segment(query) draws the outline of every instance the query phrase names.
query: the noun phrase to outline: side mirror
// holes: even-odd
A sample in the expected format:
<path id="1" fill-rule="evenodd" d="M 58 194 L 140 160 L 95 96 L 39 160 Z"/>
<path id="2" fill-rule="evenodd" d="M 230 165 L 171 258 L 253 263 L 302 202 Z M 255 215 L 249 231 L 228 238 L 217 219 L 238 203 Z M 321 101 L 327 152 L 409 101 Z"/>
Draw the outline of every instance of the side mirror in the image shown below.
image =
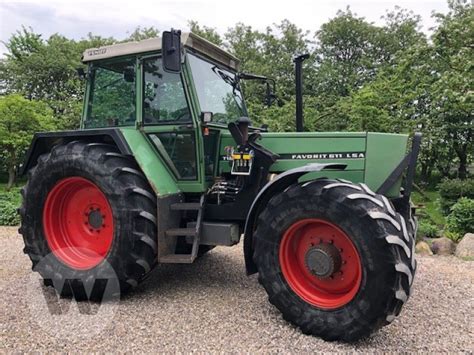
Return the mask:
<path id="1" fill-rule="evenodd" d="M 273 89 L 272 86 L 270 84 L 270 80 L 267 80 L 266 83 L 265 103 L 265 105 L 268 107 L 272 106 L 274 102 L 278 99 L 275 93 L 275 83 L 273 80 Z"/>
<path id="2" fill-rule="evenodd" d="M 245 80 L 256 80 L 265 83 L 266 86 L 264 104 L 269 108 L 276 100 L 278 103 L 278 98 L 275 93 L 276 91 L 276 84 L 274 79 L 265 77 L 265 76 L 248 73 L 242 72 L 236 75 L 238 80 L 244 79 Z"/>
<path id="3" fill-rule="evenodd" d="M 163 68 L 166 72 L 177 73 L 181 73 L 181 31 L 172 29 L 171 31 L 164 31 L 162 35 L 162 48 Z"/>

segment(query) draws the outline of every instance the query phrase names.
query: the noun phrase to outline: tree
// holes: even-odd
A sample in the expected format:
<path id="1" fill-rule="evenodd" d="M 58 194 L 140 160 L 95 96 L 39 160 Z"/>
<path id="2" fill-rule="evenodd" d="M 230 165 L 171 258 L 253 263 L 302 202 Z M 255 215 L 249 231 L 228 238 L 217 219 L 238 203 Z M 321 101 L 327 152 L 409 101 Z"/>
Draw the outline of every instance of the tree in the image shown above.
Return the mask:
<path id="1" fill-rule="evenodd" d="M 313 53 L 316 61 L 316 68 L 309 77 L 310 87 L 313 96 L 319 98 L 315 102 L 315 108 L 325 120 L 326 129 L 338 130 L 374 128 L 384 126 L 386 130 L 390 124 L 390 116 L 394 110 L 386 111 L 379 106 L 386 99 L 390 100 L 389 96 L 377 89 L 387 88 L 393 91 L 385 79 L 381 80 L 374 88 L 365 88 L 381 76 L 390 75 L 397 66 L 405 51 L 411 47 L 425 41 L 424 35 L 420 32 L 419 25 L 420 18 L 402 9 L 398 8 L 387 13 L 384 26 L 376 26 L 359 17 L 348 8 L 344 11 L 339 11 L 336 17 L 321 26 L 320 30 L 316 32 L 317 44 Z M 351 108 L 349 104 L 355 101 L 361 104 L 357 107 Z M 369 103 L 369 107 L 363 106 Z"/>
<path id="2" fill-rule="evenodd" d="M 149 27 L 142 27 L 138 26 L 123 42 L 134 41 L 139 41 L 151 38 L 153 38 L 161 36 L 161 31 L 153 26 Z"/>
<path id="3" fill-rule="evenodd" d="M 311 51 L 312 57 L 304 63 L 304 97 L 305 129 L 313 131 L 328 131 L 363 130 L 408 133 L 418 130 L 424 134 L 419 162 L 423 179 L 428 180 L 437 169 L 443 177 L 455 174 L 463 179 L 473 158 L 473 106 L 474 20 L 473 5 L 465 0 L 448 0 L 450 11 L 445 15 L 435 14 L 438 23 L 429 41 L 420 29 L 420 17 L 399 7 L 387 12 L 382 25 L 377 26 L 358 16 L 348 8 L 324 24 L 315 32 L 306 31 L 287 20 L 269 26 L 261 32 L 243 23 L 237 23 L 222 34 L 213 28 L 189 20 L 191 31 L 224 48 L 240 59 L 240 70 L 266 76 L 275 80 L 277 85 L 278 104 L 268 108 L 264 103 L 265 87 L 261 82 L 243 80 L 241 84 L 245 93 L 249 113 L 254 125 L 268 124 L 272 130 L 283 131 L 294 130 L 294 71 L 293 56 Z M 105 38 L 91 34 L 76 42 L 57 33 L 46 39 L 29 28 L 22 28 L 6 42 L 8 52 L 5 58 L 0 60 L 0 95 L 17 93 L 28 99 L 42 101 L 50 107 L 58 123 L 57 128 L 77 128 L 79 121 L 85 83 L 77 78 L 76 68 L 82 65 L 80 58 L 85 49 L 120 42 L 113 38 Z M 136 41 L 158 36 L 161 32 L 155 27 L 137 27 L 124 41 Z"/>
<path id="4" fill-rule="evenodd" d="M 263 75 L 274 80 L 277 85 L 277 92 L 281 105 L 267 109 L 264 103 L 265 90 L 261 82 L 249 81 L 244 81 L 243 85 L 250 114 L 255 124 L 268 122 L 269 117 L 277 117 L 280 110 L 281 116 L 289 114 L 289 107 L 282 107 L 293 99 L 295 90 L 294 79 L 293 59 L 297 54 L 308 53 L 310 42 L 308 38 L 309 32 L 302 30 L 288 20 L 284 20 L 280 23 L 268 26 L 264 32 L 257 31 L 242 23 L 238 23 L 233 27 L 228 29 L 224 36 L 225 40 L 224 46 L 232 53 L 241 60 L 241 71 Z M 276 126 L 281 127 L 289 127 L 283 123 Z M 284 122 L 289 117 L 280 117 Z"/>
<path id="5" fill-rule="evenodd" d="M 11 188 L 15 182 L 16 178 L 16 172 L 28 147 L 35 132 L 45 130 L 51 130 L 55 128 L 55 124 L 52 111 L 47 104 L 37 101 L 30 101 L 17 94 L 13 94 L 0 97 L 0 154 L 8 172 L 9 177 L 8 182 L 7 189 Z"/>
<path id="6" fill-rule="evenodd" d="M 0 91 L 6 94 L 17 93 L 31 100 L 40 100 L 46 102 L 53 111 L 54 115 L 58 118 L 58 128 L 70 129 L 78 127 L 82 105 L 81 105 L 84 89 L 84 82 L 78 79 L 76 68 L 82 66 L 81 57 L 85 49 L 112 43 L 114 40 L 91 35 L 86 39 L 75 41 L 58 34 L 53 34 L 49 39 L 45 40 L 39 34 L 35 34 L 31 28 L 27 29 L 23 27 L 21 31 L 17 31 L 6 43 L 7 50 L 6 59 L 0 63 Z"/>
<path id="7" fill-rule="evenodd" d="M 223 44 L 222 38 L 221 37 L 215 28 L 208 27 L 206 26 L 202 26 L 196 21 L 191 20 L 187 22 L 189 27 L 190 27 L 190 31 L 198 35 L 219 46 Z"/>
<path id="8" fill-rule="evenodd" d="M 472 85 L 474 78 L 473 72 L 474 68 L 474 6 L 464 0 L 453 0 L 449 2 L 450 11 L 447 15 L 435 14 L 439 22 L 439 26 L 432 36 L 435 64 L 435 69 L 438 74 L 438 79 L 432 87 L 433 103 L 432 115 L 440 121 L 444 135 L 445 142 L 452 145 L 458 160 L 457 176 L 463 180 L 467 175 L 467 169 L 469 162 L 472 158 L 474 131 L 474 93 Z"/>

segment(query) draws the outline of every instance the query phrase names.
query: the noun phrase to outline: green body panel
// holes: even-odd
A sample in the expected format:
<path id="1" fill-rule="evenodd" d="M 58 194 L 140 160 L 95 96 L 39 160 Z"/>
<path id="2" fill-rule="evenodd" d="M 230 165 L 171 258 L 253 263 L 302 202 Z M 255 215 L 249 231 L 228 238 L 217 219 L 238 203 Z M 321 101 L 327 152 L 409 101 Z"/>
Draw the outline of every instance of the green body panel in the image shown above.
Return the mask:
<path id="1" fill-rule="evenodd" d="M 368 133 L 365 175 L 365 183 L 369 186 L 378 188 L 397 166 L 403 158 L 407 151 L 408 135 L 398 134 L 376 133 Z M 397 183 L 393 185 L 386 195 L 391 197 L 399 195 L 401 183 L 401 178 Z"/>
<path id="2" fill-rule="evenodd" d="M 121 131 L 140 167 L 146 176 L 156 194 L 160 196 L 171 194 L 180 192 L 175 179 L 153 147 L 142 132 L 132 127 L 130 128 L 122 128 Z"/>
<path id="3" fill-rule="evenodd" d="M 268 149 L 282 156 L 270 167 L 270 172 L 278 173 L 310 163 L 335 163 L 348 165 L 344 171 L 325 171 L 309 174 L 303 177 L 303 181 L 320 177 L 340 178 L 356 182 L 365 182 L 372 190 L 377 190 L 406 154 L 408 136 L 398 134 L 338 132 L 314 132 L 290 133 L 263 133 L 259 143 Z M 221 138 L 219 172 L 230 172 L 230 163 L 222 158 L 225 156 L 225 147 L 235 145 L 229 133 L 223 133 Z M 394 197 L 399 195 L 401 179 L 392 188 L 388 196 Z"/>

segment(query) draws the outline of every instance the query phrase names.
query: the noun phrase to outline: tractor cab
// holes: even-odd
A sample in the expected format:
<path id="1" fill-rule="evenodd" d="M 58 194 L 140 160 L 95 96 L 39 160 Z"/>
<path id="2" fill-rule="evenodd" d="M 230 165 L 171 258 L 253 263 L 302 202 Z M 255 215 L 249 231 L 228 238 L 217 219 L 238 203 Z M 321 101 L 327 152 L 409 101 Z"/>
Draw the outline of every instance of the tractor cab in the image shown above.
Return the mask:
<path id="1" fill-rule="evenodd" d="M 86 50 L 83 56 L 83 62 L 88 64 L 87 75 L 87 85 L 81 129 L 105 129 L 115 127 L 126 129 L 138 129 L 146 133 L 148 138 L 164 157 L 169 167 L 177 179 L 189 185 L 193 180 L 196 184 L 205 184 L 215 173 L 217 165 L 217 152 L 219 135 L 222 130 L 227 130 L 228 124 L 248 115 L 237 74 L 239 62 L 235 57 L 209 42 L 191 33 L 179 34 L 169 31 L 175 42 L 167 42 L 165 37 Z M 204 165 L 200 168 L 198 156 L 204 157 Z M 163 49 L 163 45 L 173 47 L 174 51 L 169 48 Z"/>

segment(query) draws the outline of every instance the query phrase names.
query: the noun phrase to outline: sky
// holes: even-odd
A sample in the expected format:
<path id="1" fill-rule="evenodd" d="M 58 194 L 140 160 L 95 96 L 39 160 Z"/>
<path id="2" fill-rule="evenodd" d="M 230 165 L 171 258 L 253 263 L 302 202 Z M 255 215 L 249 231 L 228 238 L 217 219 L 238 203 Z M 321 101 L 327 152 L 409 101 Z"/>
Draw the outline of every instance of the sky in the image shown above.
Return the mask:
<path id="1" fill-rule="evenodd" d="M 349 6 L 353 12 L 376 24 L 382 24 L 381 16 L 388 10 L 398 6 L 411 10 L 422 17 L 422 30 L 427 33 L 435 23 L 431 17 L 432 11 L 445 13 L 448 9 L 446 0 L 401 0 L 397 1 L 383 0 L 284 0 L 240 0 L 236 1 L 218 0 L 157 0 L 153 1 L 143 0 L 102 0 L 98 1 L 82 0 L 30 0 L 20 1 L 0 0 L 0 42 L 4 42 L 23 25 L 32 28 L 35 32 L 43 34 L 43 38 L 47 38 L 54 33 L 60 33 L 70 38 L 79 39 L 85 37 L 89 32 L 106 37 L 110 36 L 120 39 L 124 38 L 138 26 L 145 27 L 153 26 L 161 30 L 172 28 L 187 30 L 188 20 L 196 20 L 202 25 L 216 28 L 221 34 L 239 21 L 261 30 L 273 23 L 277 23 L 286 18 L 301 28 L 314 32 L 324 23 L 335 16 L 338 10 Z M 4 44 L 0 43 L 0 57 L 7 51 Z"/>

